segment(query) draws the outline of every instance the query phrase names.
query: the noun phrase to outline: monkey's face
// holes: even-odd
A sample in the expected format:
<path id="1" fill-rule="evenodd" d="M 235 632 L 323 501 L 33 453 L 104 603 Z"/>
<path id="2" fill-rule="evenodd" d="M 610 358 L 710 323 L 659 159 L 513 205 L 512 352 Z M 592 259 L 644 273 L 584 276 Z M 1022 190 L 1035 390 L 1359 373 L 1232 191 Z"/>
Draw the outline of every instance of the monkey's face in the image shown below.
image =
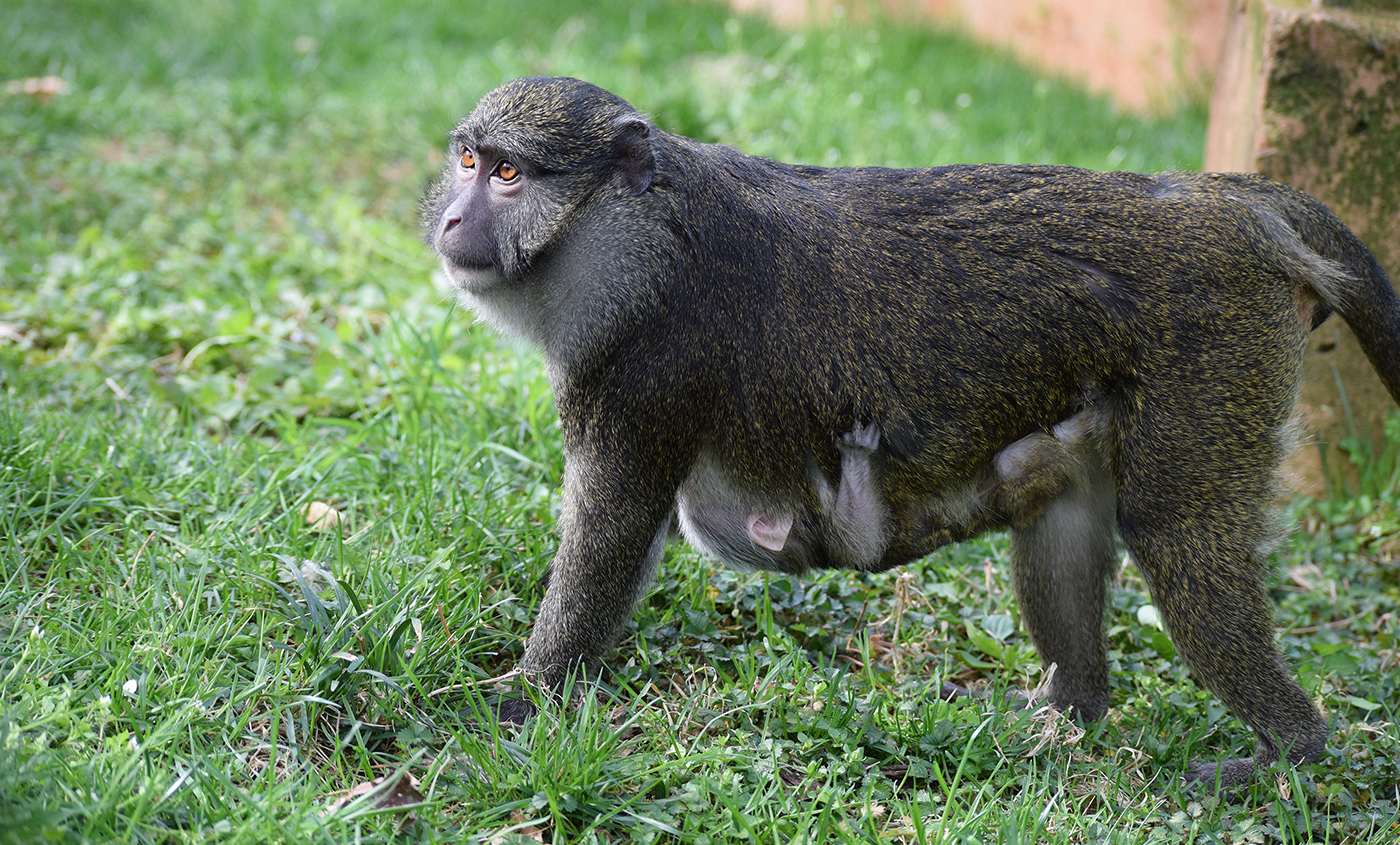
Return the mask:
<path id="1" fill-rule="evenodd" d="M 619 127 L 618 120 L 627 116 L 646 126 L 625 101 L 579 80 L 553 79 L 549 80 L 518 80 L 489 93 L 450 134 L 448 165 L 425 199 L 423 221 L 429 242 L 442 259 L 447 275 L 458 289 L 471 296 L 489 295 L 501 288 L 527 282 L 539 255 L 550 247 L 570 212 L 607 178 L 618 162 L 618 135 L 630 133 Z"/>
<path id="2" fill-rule="evenodd" d="M 475 295 L 487 294 L 491 288 L 522 277 L 539 251 L 548 243 L 553 227 L 547 224 L 561 214 L 567 180 L 560 176 L 544 176 L 538 165 L 496 139 L 479 133 L 453 132 L 450 161 L 429 200 L 436 200 L 429 239 L 452 282 L 462 291 Z"/>
<path id="3" fill-rule="evenodd" d="M 488 147 L 478 148 L 466 138 L 453 138 L 453 158 L 443 175 L 441 187 L 446 203 L 436 218 L 431 242 L 453 284 L 466 293 L 482 293 L 505 279 L 505 262 L 499 231 L 530 180 L 522 165 L 518 165 L 499 150 Z"/>

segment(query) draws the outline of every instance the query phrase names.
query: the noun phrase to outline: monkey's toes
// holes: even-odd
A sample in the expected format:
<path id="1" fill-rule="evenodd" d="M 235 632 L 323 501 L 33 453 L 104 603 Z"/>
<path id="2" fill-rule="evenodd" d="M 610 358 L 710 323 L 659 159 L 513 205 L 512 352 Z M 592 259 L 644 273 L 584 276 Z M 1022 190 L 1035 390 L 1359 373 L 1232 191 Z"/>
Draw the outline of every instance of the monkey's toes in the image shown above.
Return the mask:
<path id="1" fill-rule="evenodd" d="M 963 699 L 985 700 L 994 698 L 989 692 L 981 690 L 971 690 L 948 681 L 944 681 L 939 696 L 943 701 L 952 701 Z M 1035 698 L 1032 693 L 1022 690 L 1010 690 L 996 702 L 1013 710 L 1022 710 L 1039 704 L 1040 700 Z"/>
<path id="2" fill-rule="evenodd" d="M 878 450 L 879 442 L 879 426 L 873 422 L 864 426 L 858 424 L 853 430 L 841 436 L 841 444 L 847 447 L 872 451 Z"/>

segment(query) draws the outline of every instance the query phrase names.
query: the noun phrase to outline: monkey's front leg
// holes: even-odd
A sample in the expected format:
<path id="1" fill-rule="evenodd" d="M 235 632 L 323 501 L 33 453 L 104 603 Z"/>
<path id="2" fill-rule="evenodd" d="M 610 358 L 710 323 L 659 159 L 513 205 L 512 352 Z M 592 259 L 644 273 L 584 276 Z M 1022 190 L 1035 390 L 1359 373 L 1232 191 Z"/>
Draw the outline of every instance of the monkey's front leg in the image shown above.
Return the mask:
<path id="1" fill-rule="evenodd" d="M 559 550 L 550 565 L 545 596 L 538 611 L 521 664 L 522 671 L 536 688 L 558 694 L 571 673 L 584 677 L 596 677 L 602 661 L 623 630 L 635 604 L 654 577 L 669 532 L 674 490 L 655 482 L 669 473 L 654 473 L 651 479 L 619 462 L 602 463 L 567 455 Z M 511 701 L 499 710 L 502 720 L 518 721 L 534 709 Z M 586 454 L 600 454 L 591 448 Z"/>
<path id="2" fill-rule="evenodd" d="M 530 634 L 521 668 L 544 688 L 557 689 L 572 670 L 580 669 L 589 677 L 596 675 L 602 660 L 619 637 L 635 604 L 652 580 L 664 551 L 670 520 L 662 518 L 660 526 L 649 532 L 644 529 L 622 536 L 596 524 L 581 526 L 564 539 L 551 567 L 548 586 Z"/>

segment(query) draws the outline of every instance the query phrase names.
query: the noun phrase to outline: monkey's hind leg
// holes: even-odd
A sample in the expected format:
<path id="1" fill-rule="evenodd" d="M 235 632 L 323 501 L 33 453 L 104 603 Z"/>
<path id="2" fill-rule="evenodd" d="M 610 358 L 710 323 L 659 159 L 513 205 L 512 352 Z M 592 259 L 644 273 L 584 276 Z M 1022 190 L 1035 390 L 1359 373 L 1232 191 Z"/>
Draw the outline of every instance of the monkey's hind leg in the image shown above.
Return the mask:
<path id="1" fill-rule="evenodd" d="M 1275 642 L 1272 614 L 1262 580 L 1265 564 L 1261 547 L 1271 531 L 1272 472 L 1279 449 L 1276 430 L 1239 422 L 1232 427 L 1233 439 L 1214 442 L 1184 437 L 1174 442 L 1160 435 L 1165 421 L 1157 419 L 1127 431 L 1117 453 L 1122 455 L 1119 527 L 1177 649 L 1193 673 L 1256 733 L 1257 747 L 1254 757 L 1192 764 L 1186 775 L 1192 785 L 1229 792 L 1255 781 L 1258 769 L 1283 759 L 1295 764 L 1314 760 L 1326 748 L 1326 720 L 1286 668 Z M 1209 420 L 1206 408 L 1227 406 L 1207 397 L 1200 405 L 1183 411 L 1202 431 L 1220 420 Z M 1262 406 L 1238 398 L 1241 408 Z M 1136 432 L 1149 432 L 1151 437 L 1139 439 Z"/>
<path id="2" fill-rule="evenodd" d="M 1021 616 L 1048 672 L 1052 664 L 1056 667 L 1049 684 L 1048 702 L 1086 721 L 1099 718 L 1108 709 L 1109 699 L 1103 616 L 1109 582 L 1115 573 L 1117 560 L 1115 532 L 1115 485 L 1102 457 L 1092 448 L 1086 449 L 1063 491 L 1051 501 L 1038 518 L 1021 528 L 1014 524 L 1009 533 L 1013 583 Z"/>
<path id="3" fill-rule="evenodd" d="M 1192 764 L 1187 773 L 1188 780 L 1213 790 L 1217 781 L 1225 791 L 1254 781 L 1257 769 L 1284 758 L 1293 764 L 1314 760 L 1325 747 L 1327 735 L 1325 720 L 1285 667 L 1275 644 L 1270 608 L 1258 574 L 1260 564 L 1255 552 L 1217 530 L 1190 527 L 1171 534 L 1133 531 L 1125 536 L 1137 564 L 1148 577 L 1154 599 L 1174 643 L 1190 670 L 1256 733 L 1257 747 L 1254 757 Z M 1208 568 L 1183 563 L 1192 559 L 1210 560 Z"/>
<path id="4" fill-rule="evenodd" d="M 851 568 L 868 569 L 876 566 L 888 545 L 889 529 L 889 514 L 877 487 L 872 462 L 879 447 L 880 435 L 878 426 L 872 423 L 864 426 L 858 425 L 838 440 L 837 446 L 841 456 L 841 475 L 832 513 L 831 524 L 830 551 L 839 562 Z"/>

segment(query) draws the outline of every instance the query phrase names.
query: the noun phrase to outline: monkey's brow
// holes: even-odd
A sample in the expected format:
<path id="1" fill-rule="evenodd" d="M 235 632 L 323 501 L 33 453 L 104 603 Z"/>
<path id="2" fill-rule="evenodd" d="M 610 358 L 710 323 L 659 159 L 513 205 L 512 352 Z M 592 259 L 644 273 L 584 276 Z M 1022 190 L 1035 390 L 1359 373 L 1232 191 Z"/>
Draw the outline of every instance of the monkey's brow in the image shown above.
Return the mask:
<path id="1" fill-rule="evenodd" d="M 518 158 L 523 158 L 500 146 L 484 141 L 473 143 L 473 137 L 465 133 L 452 133 L 450 137 L 454 145 L 463 145 L 470 149 L 479 157 L 485 159 L 496 160 L 503 159 L 514 160 Z"/>

